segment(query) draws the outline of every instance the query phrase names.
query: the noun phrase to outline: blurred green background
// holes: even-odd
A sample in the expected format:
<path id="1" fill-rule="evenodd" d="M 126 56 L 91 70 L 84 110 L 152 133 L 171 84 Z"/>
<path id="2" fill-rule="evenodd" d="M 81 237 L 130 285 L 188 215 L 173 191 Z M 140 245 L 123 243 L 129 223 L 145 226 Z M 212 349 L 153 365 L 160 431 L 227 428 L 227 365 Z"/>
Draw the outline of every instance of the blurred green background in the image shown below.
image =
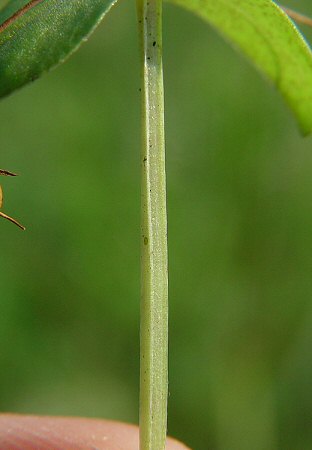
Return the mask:
<path id="1" fill-rule="evenodd" d="M 311 138 L 301 139 L 293 118 L 275 91 L 205 23 L 181 10 L 165 4 L 164 22 L 170 275 L 170 369 L 169 432 L 196 450 L 311 450 L 312 446 L 312 175 Z M 19 179 L 1 179 L 5 197 L 4 210 L 28 227 L 24 234 L 7 221 L 1 221 L 0 405 L 2 411 L 112 418 L 137 423 L 138 417 L 139 333 L 140 104 L 135 0 L 121 0 L 88 42 L 66 64 L 0 103 L 1 168 L 19 172 Z M 286 4 L 312 16 L 311 0 L 292 0 Z M 304 29 L 307 38 L 312 41 L 312 31 Z"/>

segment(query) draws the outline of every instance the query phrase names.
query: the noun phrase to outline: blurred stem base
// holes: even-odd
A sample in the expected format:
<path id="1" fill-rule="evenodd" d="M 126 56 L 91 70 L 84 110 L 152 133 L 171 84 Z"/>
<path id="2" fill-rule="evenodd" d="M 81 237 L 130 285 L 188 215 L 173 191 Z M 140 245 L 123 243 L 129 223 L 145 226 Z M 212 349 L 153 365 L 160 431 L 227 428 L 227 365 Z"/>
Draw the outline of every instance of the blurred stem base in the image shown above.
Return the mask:
<path id="1" fill-rule="evenodd" d="M 161 450 L 165 449 L 167 422 L 168 364 L 168 282 L 167 237 L 166 188 L 165 163 L 164 113 L 164 102 L 162 56 L 162 0 L 137 0 L 137 6 L 141 52 L 142 82 L 142 143 L 141 164 L 142 168 L 141 207 L 141 240 L 141 284 L 142 288 L 141 301 L 140 411 L 140 450 Z"/>

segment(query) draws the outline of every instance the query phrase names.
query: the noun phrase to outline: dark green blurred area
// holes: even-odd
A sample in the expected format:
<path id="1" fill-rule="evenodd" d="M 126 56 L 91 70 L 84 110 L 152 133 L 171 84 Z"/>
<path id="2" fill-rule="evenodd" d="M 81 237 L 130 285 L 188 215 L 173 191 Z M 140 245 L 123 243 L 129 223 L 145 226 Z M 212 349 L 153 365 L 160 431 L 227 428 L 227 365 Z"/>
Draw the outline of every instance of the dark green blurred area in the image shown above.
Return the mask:
<path id="1" fill-rule="evenodd" d="M 312 159 L 311 138 L 301 139 L 293 118 L 273 89 L 239 56 L 199 19 L 165 4 L 164 19 L 170 278 L 170 365 L 169 433 L 197 450 L 311 450 L 312 446 L 312 305 Z M 0 405 L 2 411 L 98 417 L 137 422 L 139 361 L 139 258 L 140 182 L 139 159 L 140 133 L 139 61 L 134 0 L 124 0 L 110 13 L 90 41 L 63 66 L 0 103 L 1 168 L 19 172 L 19 179 L 1 179 L 5 197 L 4 211 L 28 226 L 24 234 L 7 221 L 1 221 Z M 287 5 L 312 15 L 310 1 L 291 1 Z M 312 42 L 312 31 L 304 29 L 306 35 Z"/>

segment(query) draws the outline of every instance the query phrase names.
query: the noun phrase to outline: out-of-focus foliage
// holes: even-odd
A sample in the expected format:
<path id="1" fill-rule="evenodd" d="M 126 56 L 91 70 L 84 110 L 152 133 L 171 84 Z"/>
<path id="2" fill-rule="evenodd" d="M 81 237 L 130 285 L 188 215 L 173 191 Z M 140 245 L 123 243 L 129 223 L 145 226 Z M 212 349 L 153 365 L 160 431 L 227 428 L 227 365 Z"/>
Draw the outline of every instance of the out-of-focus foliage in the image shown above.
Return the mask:
<path id="1" fill-rule="evenodd" d="M 309 134 L 312 129 L 312 56 L 311 50 L 286 14 L 272 0 L 237 0 L 234 5 L 231 0 L 169 0 L 173 3 L 185 7 L 213 25 L 219 31 L 233 44 L 240 48 L 280 91 L 296 116 L 303 134 Z M 8 95 L 18 88 L 36 79 L 44 72 L 61 62 L 84 41 L 117 0 L 87 0 L 83 1 L 71 0 L 62 1 L 56 0 L 8 0 L 6 4 L 0 11 L 0 97 Z"/>
<path id="2" fill-rule="evenodd" d="M 312 226 L 312 165 L 311 138 L 302 139 L 278 95 L 203 22 L 180 9 L 165 4 L 165 64 L 170 262 L 170 370 L 169 431 L 197 450 L 310 450 L 312 446 L 310 415 L 312 404 L 311 374 L 312 314 L 311 306 Z M 2 410 L 46 414 L 99 416 L 136 422 L 138 409 L 139 285 L 139 225 L 140 77 L 134 2 L 127 0 L 111 11 L 109 19 L 66 65 L 0 103 L 1 167 L 20 173 L 20 178 L 2 180 L 5 197 L 5 211 L 21 220 L 27 227 L 25 234 L 5 221 L 0 222 L 1 236 L 0 394 Z M 312 15 L 311 2 L 299 0 L 287 4 Z"/>

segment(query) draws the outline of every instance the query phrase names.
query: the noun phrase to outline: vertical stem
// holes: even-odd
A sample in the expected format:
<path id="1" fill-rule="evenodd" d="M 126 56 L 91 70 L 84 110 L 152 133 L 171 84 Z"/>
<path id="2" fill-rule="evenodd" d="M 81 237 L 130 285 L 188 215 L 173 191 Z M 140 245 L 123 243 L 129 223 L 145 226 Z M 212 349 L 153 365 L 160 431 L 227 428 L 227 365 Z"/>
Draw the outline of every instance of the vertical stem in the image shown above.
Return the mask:
<path id="1" fill-rule="evenodd" d="M 168 285 L 167 240 L 166 190 L 165 167 L 164 110 L 163 76 L 162 65 L 162 0 L 137 0 L 138 16 L 141 46 L 142 64 L 142 152 L 141 156 L 142 174 L 142 249 L 141 254 L 142 261 L 141 334 L 140 389 L 140 450 L 165 450 L 165 445 L 167 422 L 168 361 Z"/>

